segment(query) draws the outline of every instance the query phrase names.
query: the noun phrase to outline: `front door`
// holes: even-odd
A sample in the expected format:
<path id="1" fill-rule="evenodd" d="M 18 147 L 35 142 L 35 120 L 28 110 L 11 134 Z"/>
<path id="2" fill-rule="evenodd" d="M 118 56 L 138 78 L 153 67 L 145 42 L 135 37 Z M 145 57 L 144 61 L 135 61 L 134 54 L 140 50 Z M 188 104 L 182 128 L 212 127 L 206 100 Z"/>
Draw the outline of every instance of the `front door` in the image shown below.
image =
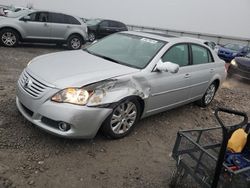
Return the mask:
<path id="1" fill-rule="evenodd" d="M 169 49 L 163 56 L 162 59 L 163 62 L 170 62 L 178 64 L 181 67 L 177 73 L 163 72 L 150 72 L 147 78 L 151 87 L 151 95 L 147 103 L 147 108 L 146 115 L 149 115 L 175 107 L 185 103 L 189 100 L 189 93 L 190 91 L 188 86 L 189 84 L 190 74 L 188 44 L 177 44 Z"/>
<path id="2" fill-rule="evenodd" d="M 46 12 L 35 12 L 30 14 L 29 13 L 30 19 L 30 20 L 25 21 L 19 20 L 20 23 L 19 23 L 23 29 L 24 33 L 24 35 L 23 37 L 27 39 L 49 39 L 51 31 L 50 24 L 48 21 L 48 13 Z"/>

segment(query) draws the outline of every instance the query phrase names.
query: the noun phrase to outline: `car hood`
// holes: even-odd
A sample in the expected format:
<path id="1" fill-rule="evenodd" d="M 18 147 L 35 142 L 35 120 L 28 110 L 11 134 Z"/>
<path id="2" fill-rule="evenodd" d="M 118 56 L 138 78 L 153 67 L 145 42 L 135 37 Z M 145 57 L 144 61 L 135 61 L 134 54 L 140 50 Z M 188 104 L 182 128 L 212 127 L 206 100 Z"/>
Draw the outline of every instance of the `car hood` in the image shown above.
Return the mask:
<path id="1" fill-rule="evenodd" d="M 58 88 L 73 87 L 81 87 L 85 85 L 104 80 L 128 74 L 135 73 L 141 70 L 122 65 L 104 59 L 90 54 L 82 50 L 75 51 L 59 52 L 40 56 L 32 60 L 30 64 L 27 67 L 27 71 L 33 76 L 39 80 L 39 81 L 44 82 Z"/>
<path id="2" fill-rule="evenodd" d="M 239 51 L 235 51 L 227 48 L 221 47 L 220 46 L 219 51 L 231 52 L 232 53 L 238 52 Z"/>
<path id="3" fill-rule="evenodd" d="M 239 64 L 244 66 L 250 68 L 250 58 L 244 57 L 239 57 L 235 58 L 235 61 Z"/>

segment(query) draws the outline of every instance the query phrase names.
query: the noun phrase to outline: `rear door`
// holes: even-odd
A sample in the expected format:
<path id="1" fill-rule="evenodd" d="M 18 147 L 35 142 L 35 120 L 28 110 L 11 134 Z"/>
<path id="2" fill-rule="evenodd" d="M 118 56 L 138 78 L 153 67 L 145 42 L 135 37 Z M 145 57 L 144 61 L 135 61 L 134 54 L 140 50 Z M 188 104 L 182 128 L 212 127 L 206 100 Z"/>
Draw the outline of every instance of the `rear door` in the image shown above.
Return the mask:
<path id="1" fill-rule="evenodd" d="M 50 24 L 48 21 L 48 12 L 44 12 L 40 11 L 42 12 L 34 12 L 30 14 L 29 13 L 30 19 L 31 20 L 23 21 L 22 18 L 20 19 L 19 23 L 22 28 L 24 32 L 24 38 L 31 39 L 49 39 L 51 31 Z"/>
<path id="2" fill-rule="evenodd" d="M 67 40 L 68 34 L 69 34 L 71 29 L 77 25 L 81 25 L 81 23 L 73 17 L 71 16 L 59 13 L 50 13 L 49 20 L 51 23 L 51 38 L 57 40 Z"/>
<path id="3" fill-rule="evenodd" d="M 67 30 L 67 24 L 65 22 L 64 14 L 58 13 L 49 13 L 49 21 L 51 24 L 51 38 L 55 40 L 63 40 Z"/>
<path id="4" fill-rule="evenodd" d="M 209 85 L 210 81 L 215 73 L 215 63 L 211 53 L 209 49 L 203 46 L 196 44 L 190 44 L 190 46 L 192 61 L 191 60 L 192 65 L 190 66 L 192 69 L 190 76 L 190 87 L 191 87 L 189 95 L 191 100 L 192 99 L 196 99 L 202 97 L 204 94 Z"/>

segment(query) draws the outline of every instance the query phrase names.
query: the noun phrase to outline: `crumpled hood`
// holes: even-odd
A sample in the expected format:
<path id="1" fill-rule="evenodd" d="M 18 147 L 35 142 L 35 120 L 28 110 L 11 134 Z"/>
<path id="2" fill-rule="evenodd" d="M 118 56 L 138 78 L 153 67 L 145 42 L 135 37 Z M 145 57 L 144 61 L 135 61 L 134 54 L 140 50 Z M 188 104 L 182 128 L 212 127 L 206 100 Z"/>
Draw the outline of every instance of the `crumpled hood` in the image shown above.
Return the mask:
<path id="1" fill-rule="evenodd" d="M 59 52 L 40 56 L 32 60 L 32 63 L 28 64 L 27 71 L 39 80 L 50 84 L 62 89 L 66 87 L 79 87 L 96 82 L 107 79 L 140 71 L 137 69 L 115 63 L 104 59 L 90 54 L 82 50 L 76 50 L 78 51 L 73 51 Z"/>

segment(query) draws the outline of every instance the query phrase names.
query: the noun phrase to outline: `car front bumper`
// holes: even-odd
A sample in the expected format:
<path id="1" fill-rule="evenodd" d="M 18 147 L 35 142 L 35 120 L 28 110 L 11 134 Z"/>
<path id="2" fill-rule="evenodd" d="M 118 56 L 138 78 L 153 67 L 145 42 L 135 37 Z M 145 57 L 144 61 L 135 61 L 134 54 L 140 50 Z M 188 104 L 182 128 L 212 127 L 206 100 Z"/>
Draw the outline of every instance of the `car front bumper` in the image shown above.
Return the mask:
<path id="1" fill-rule="evenodd" d="M 228 75 L 230 76 L 234 76 L 245 80 L 249 80 L 250 82 L 250 70 L 245 70 L 245 69 L 243 70 L 238 67 L 231 65 L 230 65 L 228 69 Z"/>
<path id="2" fill-rule="evenodd" d="M 75 105 L 64 103 L 57 103 L 49 100 L 52 93 L 55 93 L 54 89 L 46 94 L 46 95 L 39 99 L 35 99 L 24 91 L 22 87 L 18 84 L 16 103 L 17 107 L 22 115 L 29 121 L 37 126 L 42 129 L 50 133 L 61 137 L 72 138 L 85 138 L 87 139 L 95 137 L 95 136 L 103 122 L 111 113 L 113 109 L 107 108 L 103 108 L 91 107 Z M 64 122 L 70 125 L 70 129 L 67 131 L 63 131 L 59 129 L 59 122 Z"/>

